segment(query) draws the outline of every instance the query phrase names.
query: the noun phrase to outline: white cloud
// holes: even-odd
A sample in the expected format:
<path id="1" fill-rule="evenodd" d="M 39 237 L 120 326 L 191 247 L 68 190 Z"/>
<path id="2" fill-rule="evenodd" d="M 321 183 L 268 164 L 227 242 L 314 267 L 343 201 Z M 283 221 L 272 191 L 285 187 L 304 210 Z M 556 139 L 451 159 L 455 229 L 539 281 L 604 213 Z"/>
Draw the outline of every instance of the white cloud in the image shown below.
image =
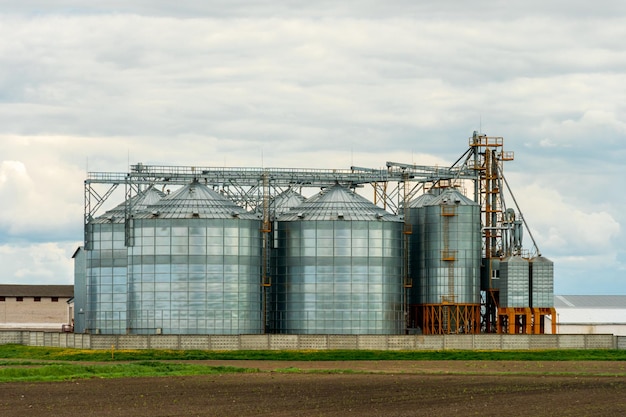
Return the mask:
<path id="1" fill-rule="evenodd" d="M 589 261 L 595 256 L 602 254 L 615 257 L 617 252 L 616 239 L 620 236 L 621 230 L 620 223 L 609 213 L 605 211 L 586 211 L 573 204 L 567 204 L 558 190 L 534 183 L 518 188 L 514 192 L 539 247 L 544 254 L 552 253 L 558 256 L 569 256 L 573 259 L 585 259 Z M 531 241 L 527 241 L 525 245 L 530 245 Z"/>
<path id="2" fill-rule="evenodd" d="M 2 282 L 8 284 L 73 284 L 73 262 L 71 256 L 80 243 L 56 242 L 48 242 L 23 245 L 0 245 L 0 262 L 3 266 L 3 275 Z"/>

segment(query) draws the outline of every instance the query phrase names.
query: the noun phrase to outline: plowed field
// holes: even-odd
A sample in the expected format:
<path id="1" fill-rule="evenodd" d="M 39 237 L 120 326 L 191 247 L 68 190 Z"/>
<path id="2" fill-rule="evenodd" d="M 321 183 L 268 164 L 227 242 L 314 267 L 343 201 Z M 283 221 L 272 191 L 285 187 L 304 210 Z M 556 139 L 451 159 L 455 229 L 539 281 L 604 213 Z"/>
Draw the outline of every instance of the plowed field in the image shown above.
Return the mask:
<path id="1" fill-rule="evenodd" d="M 307 362 L 205 361 L 206 365 L 224 365 L 257 368 L 263 372 L 204 376 L 153 378 L 96 379 L 49 383 L 0 383 L 0 416 L 261 416 L 477 416 L 626 416 L 626 362 L 519 362 L 455 361 Z M 310 371 L 331 370 L 351 370 L 365 373 L 344 372 L 316 373 Z"/>

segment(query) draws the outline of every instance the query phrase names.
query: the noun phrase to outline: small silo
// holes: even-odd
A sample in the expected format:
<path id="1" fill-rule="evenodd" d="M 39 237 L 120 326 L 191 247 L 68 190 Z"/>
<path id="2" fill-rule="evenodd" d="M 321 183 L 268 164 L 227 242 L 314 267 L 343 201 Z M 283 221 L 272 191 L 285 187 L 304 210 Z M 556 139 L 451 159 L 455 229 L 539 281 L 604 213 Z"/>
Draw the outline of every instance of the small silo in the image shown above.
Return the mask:
<path id="1" fill-rule="evenodd" d="M 330 187 L 279 217 L 277 222 L 276 273 L 276 319 L 279 332 L 290 334 L 400 334 L 404 332 L 402 272 L 402 235 L 403 223 L 398 217 L 388 213 L 352 191 L 339 185 Z"/>
<path id="2" fill-rule="evenodd" d="M 135 245 L 129 248 L 129 333 L 140 334 L 258 334 L 262 331 L 261 310 L 261 281 L 260 233 L 261 222 L 257 216 L 246 211 L 204 185 L 195 181 L 174 192 L 156 204 L 150 206 L 146 212 L 136 215 L 134 221 Z"/>
<path id="3" fill-rule="evenodd" d="M 455 189 L 450 188 L 443 191 L 440 195 L 424 204 L 423 209 L 423 224 L 418 225 L 420 232 L 420 245 L 418 259 L 422 259 L 417 278 L 419 311 L 422 330 L 425 334 L 478 333 L 480 329 L 480 286 L 481 242 L 480 209 L 479 205 Z"/>
<path id="4" fill-rule="evenodd" d="M 75 331 L 79 332 L 84 331 L 107 334 L 125 334 L 127 326 L 127 261 L 128 257 L 126 244 L 125 215 L 126 208 L 130 207 L 134 213 L 144 210 L 148 204 L 152 204 L 160 200 L 165 195 L 152 187 L 150 187 L 131 198 L 128 202 L 124 202 L 100 216 L 88 222 L 86 226 L 86 249 L 85 253 L 86 263 L 86 306 L 75 305 L 76 310 L 83 308 L 85 312 L 85 322 L 79 324 Z"/>
<path id="5" fill-rule="evenodd" d="M 531 301 L 530 306 L 534 308 L 554 308 L 554 265 L 552 261 L 542 256 L 538 256 L 530 259 L 530 274 L 531 278 L 530 282 L 531 288 Z"/>
<path id="6" fill-rule="evenodd" d="M 530 296 L 529 261 L 518 255 L 512 255 L 501 260 L 499 265 L 500 277 L 499 306 L 502 308 L 525 308 L 530 307 Z"/>

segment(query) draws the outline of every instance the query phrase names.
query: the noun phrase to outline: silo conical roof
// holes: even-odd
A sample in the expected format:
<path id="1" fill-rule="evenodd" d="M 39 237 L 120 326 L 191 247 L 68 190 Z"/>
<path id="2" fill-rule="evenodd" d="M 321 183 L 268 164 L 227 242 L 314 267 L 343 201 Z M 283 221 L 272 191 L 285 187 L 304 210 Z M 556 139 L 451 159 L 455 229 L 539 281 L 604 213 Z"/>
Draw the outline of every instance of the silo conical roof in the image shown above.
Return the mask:
<path id="1" fill-rule="evenodd" d="M 440 195 L 429 201 L 423 204 L 427 206 L 432 206 L 444 204 L 453 204 L 467 206 L 474 206 L 478 204 L 457 190 L 452 188 L 449 188 L 444 191 Z"/>
<path id="2" fill-rule="evenodd" d="M 277 215 L 284 213 L 288 211 L 292 208 L 301 205 L 307 199 L 299 193 L 294 190 L 290 188 L 275 197 L 271 200 L 270 205 L 275 211 Z"/>
<path id="3" fill-rule="evenodd" d="M 365 198 L 350 190 L 342 186 L 337 184 L 322 191 L 315 196 L 308 199 L 298 206 L 293 208 L 288 212 L 279 216 L 277 220 L 282 221 L 313 220 L 319 221 L 326 220 L 362 220 L 401 221 L 398 217 L 393 215 L 378 207 Z"/>
<path id="4" fill-rule="evenodd" d="M 130 207 L 134 213 L 146 210 L 148 206 L 153 205 L 165 197 L 165 194 L 152 186 L 151 186 L 146 189 L 131 197 L 129 203 Z M 94 223 L 101 223 L 105 222 L 110 223 L 123 223 L 125 218 L 126 202 L 123 202 L 115 207 L 107 211 L 102 215 L 94 219 Z"/>
<path id="5" fill-rule="evenodd" d="M 223 218 L 223 219 L 236 217 L 244 219 L 253 219 L 258 220 L 257 216 L 246 211 L 228 199 L 204 185 L 198 182 L 194 181 L 169 195 L 156 203 L 149 206 L 147 212 L 139 215 L 138 218 L 149 218 L 153 217 L 166 218 L 190 218 L 194 217 L 216 219 Z"/>
<path id="6" fill-rule="evenodd" d="M 426 205 L 430 202 L 437 197 L 437 196 L 432 193 L 429 192 L 421 195 L 414 199 L 409 202 L 409 208 L 420 208 Z"/>

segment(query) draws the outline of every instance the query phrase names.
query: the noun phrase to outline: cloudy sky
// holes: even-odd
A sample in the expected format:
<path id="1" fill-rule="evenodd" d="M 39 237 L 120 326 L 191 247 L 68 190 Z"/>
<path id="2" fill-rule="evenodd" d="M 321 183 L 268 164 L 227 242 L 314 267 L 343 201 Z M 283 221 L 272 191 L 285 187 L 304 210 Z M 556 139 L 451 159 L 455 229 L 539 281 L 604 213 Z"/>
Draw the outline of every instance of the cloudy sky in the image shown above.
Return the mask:
<path id="1" fill-rule="evenodd" d="M 127 172 L 129 163 L 181 165 L 323 168 L 383 167 L 387 160 L 428 165 L 453 163 L 467 148 L 472 131 L 480 129 L 489 136 L 504 136 L 506 150 L 515 152 L 515 161 L 505 164 L 506 175 L 542 253 L 554 261 L 556 294 L 626 294 L 626 43 L 626 1 L 524 1 L 464 1 L 354 0 L 338 1 L 222 0 L 193 1 L 135 0 L 96 2 L 81 0 L 0 0 L 0 283 L 71 284 L 73 279 L 72 253 L 82 240 L 83 184 L 87 171 Z"/>

